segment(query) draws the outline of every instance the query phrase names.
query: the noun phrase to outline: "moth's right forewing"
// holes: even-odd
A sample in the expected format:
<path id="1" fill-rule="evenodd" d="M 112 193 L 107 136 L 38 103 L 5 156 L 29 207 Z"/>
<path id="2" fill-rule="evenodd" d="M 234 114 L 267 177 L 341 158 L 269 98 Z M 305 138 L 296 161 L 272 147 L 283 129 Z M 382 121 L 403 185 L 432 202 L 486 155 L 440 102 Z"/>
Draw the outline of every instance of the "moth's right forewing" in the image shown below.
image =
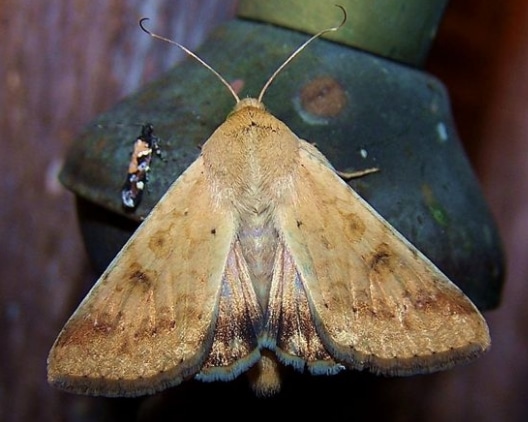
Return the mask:
<path id="1" fill-rule="evenodd" d="M 53 385 L 69 391 L 96 395 L 119 396 L 132 396 L 151 393 L 176 384 L 199 371 L 211 348 L 217 316 L 222 276 L 235 232 L 235 224 L 230 211 L 218 203 L 206 175 L 203 159 L 199 157 L 172 186 L 110 265 L 67 323 L 53 346 L 48 359 L 48 379 Z"/>
<path id="2" fill-rule="evenodd" d="M 287 250 L 294 260 L 298 280 L 305 291 L 314 323 L 322 343 L 333 358 L 348 367 L 395 375 L 429 372 L 450 367 L 458 362 L 470 360 L 487 349 L 490 341 L 486 322 L 471 301 L 435 266 L 338 177 L 326 160 L 311 144 L 301 141 L 300 164 L 293 180 L 290 198 L 277 208 L 277 224 Z"/>

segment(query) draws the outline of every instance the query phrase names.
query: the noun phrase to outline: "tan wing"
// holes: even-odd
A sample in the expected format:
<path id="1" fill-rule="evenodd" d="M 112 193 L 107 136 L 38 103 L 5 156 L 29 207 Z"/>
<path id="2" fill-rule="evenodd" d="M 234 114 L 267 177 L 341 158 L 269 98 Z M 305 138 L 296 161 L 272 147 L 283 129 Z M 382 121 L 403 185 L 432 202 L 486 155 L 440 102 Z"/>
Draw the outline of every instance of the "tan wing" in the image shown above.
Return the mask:
<path id="1" fill-rule="evenodd" d="M 282 308 L 290 309 L 296 306 L 294 296 L 303 297 L 322 345 L 336 361 L 352 368 L 367 369 L 380 373 L 400 375 L 434 371 L 447 368 L 460 361 L 470 360 L 487 349 L 490 343 L 486 322 L 471 301 L 421 253 L 391 226 L 370 206 L 335 174 L 329 163 L 311 144 L 301 141 L 299 174 L 294 178 L 291 201 L 280 204 L 277 210 L 277 225 L 284 242 L 284 257 L 291 260 L 287 269 L 290 275 L 273 281 L 272 291 L 281 288 L 296 295 L 281 295 Z M 312 372 L 323 371 L 328 358 L 312 364 Z M 300 357 L 310 363 L 310 355 L 290 349 L 285 353 Z"/>
<path id="2" fill-rule="evenodd" d="M 173 185 L 110 265 L 67 323 L 53 346 L 48 359 L 48 378 L 53 385 L 69 391 L 88 394 L 114 396 L 132 396 L 150 393 L 178 384 L 185 378 L 197 374 L 208 357 L 212 346 L 222 290 L 228 288 L 233 279 L 229 274 L 237 271 L 231 257 L 236 228 L 231 213 L 214 201 L 204 171 L 203 159 L 199 157 Z M 247 341 L 255 343 L 249 332 Z M 234 312 L 233 319 L 240 317 Z"/>

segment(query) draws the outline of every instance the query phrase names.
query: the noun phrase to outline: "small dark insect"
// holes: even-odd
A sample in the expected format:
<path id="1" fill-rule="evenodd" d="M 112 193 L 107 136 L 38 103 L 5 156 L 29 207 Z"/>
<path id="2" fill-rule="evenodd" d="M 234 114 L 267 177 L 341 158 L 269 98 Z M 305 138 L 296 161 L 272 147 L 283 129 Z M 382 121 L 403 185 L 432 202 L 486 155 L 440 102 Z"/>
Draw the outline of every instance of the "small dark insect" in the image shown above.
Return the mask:
<path id="1" fill-rule="evenodd" d="M 122 204 L 125 209 L 131 211 L 137 208 L 142 199 L 142 195 L 148 180 L 148 175 L 153 151 L 156 155 L 161 156 L 161 150 L 159 146 L 159 138 L 153 135 L 154 129 L 152 123 L 146 123 L 142 126 L 140 135 L 136 140 L 134 144 L 134 148 L 129 165 L 127 177 L 122 189 L 121 195 L 122 199 Z"/>

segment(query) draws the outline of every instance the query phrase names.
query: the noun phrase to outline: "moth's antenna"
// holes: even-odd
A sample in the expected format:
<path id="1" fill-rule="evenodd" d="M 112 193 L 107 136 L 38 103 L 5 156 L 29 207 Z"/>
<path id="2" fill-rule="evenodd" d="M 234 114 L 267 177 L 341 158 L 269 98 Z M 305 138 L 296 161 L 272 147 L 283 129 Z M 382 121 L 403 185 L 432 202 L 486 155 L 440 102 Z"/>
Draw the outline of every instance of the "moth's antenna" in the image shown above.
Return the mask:
<path id="1" fill-rule="evenodd" d="M 266 91 L 279 73 L 309 44 L 314 40 L 325 34 L 325 33 L 332 32 L 339 30 L 345 23 L 347 19 L 347 15 L 346 11 L 344 7 L 340 5 L 335 5 L 342 10 L 344 16 L 342 22 L 338 26 L 325 29 L 321 31 L 314 35 L 299 47 L 278 67 L 268 80 L 262 89 L 258 97 L 258 101 L 261 102 Z"/>
<path id="2" fill-rule="evenodd" d="M 142 18 L 139 22 L 140 28 L 149 35 L 154 38 L 175 45 L 181 49 L 190 56 L 196 60 L 213 73 L 228 89 L 235 99 L 237 103 L 240 102 L 240 99 L 234 90 L 228 82 L 215 70 L 202 59 L 190 50 L 181 44 L 177 42 L 152 32 L 145 27 L 144 24 L 145 21 L 149 20 L 149 18 Z"/>

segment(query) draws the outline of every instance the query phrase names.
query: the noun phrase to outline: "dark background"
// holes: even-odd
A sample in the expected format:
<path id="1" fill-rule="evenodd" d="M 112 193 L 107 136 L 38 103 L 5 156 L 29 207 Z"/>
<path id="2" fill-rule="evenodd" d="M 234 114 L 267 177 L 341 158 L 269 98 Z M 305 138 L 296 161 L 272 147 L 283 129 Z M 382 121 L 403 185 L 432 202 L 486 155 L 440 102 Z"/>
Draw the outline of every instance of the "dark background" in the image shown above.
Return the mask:
<path id="1" fill-rule="evenodd" d="M 8 0 L 0 2 L 0 134 L 2 179 L 0 189 L 0 421 L 97 420 L 109 401 L 63 394 L 46 384 L 45 359 L 55 336 L 94 279 L 78 231 L 72 195 L 61 187 L 56 177 L 67 148 L 83 125 L 183 57 L 178 50 L 152 41 L 136 28 L 139 16 L 156 18 L 156 30 L 194 49 L 214 26 L 234 15 L 234 1 L 163 2 L 132 0 Z M 513 421 L 528 420 L 528 277 L 528 3 L 523 0 L 456 0 L 449 5 L 426 69 L 440 78 L 449 88 L 459 131 L 501 231 L 508 260 L 508 276 L 500 309 L 486 313 L 494 345 L 490 353 L 471 365 L 433 376 L 383 382 L 372 395 L 363 394 L 361 407 L 352 408 L 345 391 L 331 402 L 309 403 L 314 406 L 341 408 L 352 420 L 371 411 L 390 420 L 448 420 Z M 221 411 L 252 418 L 234 397 Z M 205 387 L 200 397 L 206 407 L 212 390 Z M 115 400 L 111 404 L 131 408 L 136 402 Z M 373 382 L 360 376 L 356 382 Z"/>

